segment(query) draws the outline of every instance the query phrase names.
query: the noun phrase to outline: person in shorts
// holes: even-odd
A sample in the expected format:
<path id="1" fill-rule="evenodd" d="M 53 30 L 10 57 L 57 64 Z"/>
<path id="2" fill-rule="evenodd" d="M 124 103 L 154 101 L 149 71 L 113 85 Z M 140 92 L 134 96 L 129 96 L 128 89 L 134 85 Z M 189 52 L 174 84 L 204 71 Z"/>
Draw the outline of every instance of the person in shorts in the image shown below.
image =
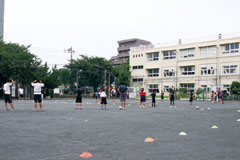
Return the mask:
<path id="1" fill-rule="evenodd" d="M 193 93 L 194 92 L 190 91 L 189 100 L 189 105 L 192 105 L 193 99 Z"/>
<path id="2" fill-rule="evenodd" d="M 144 87 L 143 89 L 142 87 L 141 92 L 139 92 L 140 98 L 140 108 L 145 108 L 145 107 L 146 103 L 145 105 L 146 99 L 146 92 L 144 92 Z"/>
<path id="3" fill-rule="evenodd" d="M 161 94 L 161 102 L 163 102 L 164 98 L 164 93 L 162 89 Z"/>
<path id="4" fill-rule="evenodd" d="M 151 93 L 152 101 L 152 107 L 156 107 L 156 91 L 155 90 Z"/>
<path id="5" fill-rule="evenodd" d="M 116 94 L 116 91 L 114 87 L 111 91 L 112 102 L 114 103 L 115 98 Z"/>
<path id="6" fill-rule="evenodd" d="M 101 109 L 103 109 L 103 104 L 105 109 L 106 109 L 107 100 L 107 96 L 105 92 L 105 89 L 102 89 L 102 91 L 100 95 L 101 103 Z"/>
<path id="7" fill-rule="evenodd" d="M 76 92 L 76 109 L 78 109 L 78 105 L 79 105 L 79 109 L 82 109 L 82 92 L 80 88 L 80 86 L 78 86 L 78 88 Z"/>
<path id="8" fill-rule="evenodd" d="M 123 108 L 125 108 L 126 104 L 127 90 L 128 90 L 126 86 L 122 84 L 119 86 L 118 92 L 119 91 L 120 92 L 120 96 L 121 106 Z"/>
<path id="9" fill-rule="evenodd" d="M 24 100 L 23 96 L 24 98 L 23 94 L 24 92 L 23 88 L 19 88 L 18 91 L 19 97 L 19 101 L 23 101 Z"/>
<path id="10" fill-rule="evenodd" d="M 174 97 L 175 99 L 174 95 L 174 91 L 171 91 L 170 96 L 169 94 L 170 103 L 170 107 L 174 107 Z"/>
<path id="11" fill-rule="evenodd" d="M 13 80 L 9 78 L 6 83 L 5 83 L 3 87 L 3 91 L 5 99 L 5 110 L 8 111 L 10 110 L 7 108 L 7 103 L 9 103 L 13 111 L 15 111 L 15 110 L 14 106 L 12 102 L 11 91 L 11 87 L 14 83 L 14 82 Z"/>
<path id="12" fill-rule="evenodd" d="M 44 85 L 41 80 L 34 80 L 31 84 L 32 87 L 33 85 L 34 89 L 34 107 L 36 112 L 37 110 L 37 103 L 39 103 L 40 109 L 41 112 L 42 108 L 42 95 L 41 90 L 43 86 L 44 88 Z"/>

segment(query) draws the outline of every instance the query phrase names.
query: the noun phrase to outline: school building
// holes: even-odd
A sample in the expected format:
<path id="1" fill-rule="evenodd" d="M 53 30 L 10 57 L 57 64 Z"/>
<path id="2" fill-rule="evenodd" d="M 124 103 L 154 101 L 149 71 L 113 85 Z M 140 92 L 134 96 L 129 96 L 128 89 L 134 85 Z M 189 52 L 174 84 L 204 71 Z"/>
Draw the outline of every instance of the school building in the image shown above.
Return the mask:
<path id="1" fill-rule="evenodd" d="M 176 45 L 155 46 L 151 45 L 139 48 L 138 47 L 132 48 L 130 52 L 131 80 L 131 86 L 139 88 L 143 88 L 149 93 L 156 89 L 160 93 L 162 89 L 166 93 L 172 88 L 185 88 L 188 90 L 195 90 L 199 88 L 205 88 L 209 91 L 215 91 L 219 88 L 228 92 L 230 91 L 230 86 L 233 81 L 240 81 L 240 54 L 239 50 L 240 36 L 232 36 L 232 37 L 223 39 L 220 33 L 217 39 L 213 40 L 203 41 L 183 44 L 181 38 Z"/>

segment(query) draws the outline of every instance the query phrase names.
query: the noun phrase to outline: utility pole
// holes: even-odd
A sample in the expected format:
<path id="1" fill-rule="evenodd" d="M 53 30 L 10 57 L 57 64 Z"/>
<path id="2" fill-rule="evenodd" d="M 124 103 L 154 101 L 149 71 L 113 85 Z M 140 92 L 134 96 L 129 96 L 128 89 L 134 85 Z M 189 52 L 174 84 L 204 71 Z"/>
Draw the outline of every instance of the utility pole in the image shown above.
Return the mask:
<path id="1" fill-rule="evenodd" d="M 70 81 L 72 86 L 72 60 L 73 60 L 72 56 L 75 52 L 72 47 L 71 45 L 71 48 L 67 49 L 66 52 L 71 54 L 70 64 L 71 62 L 70 68 L 71 66 L 70 71 Z"/>

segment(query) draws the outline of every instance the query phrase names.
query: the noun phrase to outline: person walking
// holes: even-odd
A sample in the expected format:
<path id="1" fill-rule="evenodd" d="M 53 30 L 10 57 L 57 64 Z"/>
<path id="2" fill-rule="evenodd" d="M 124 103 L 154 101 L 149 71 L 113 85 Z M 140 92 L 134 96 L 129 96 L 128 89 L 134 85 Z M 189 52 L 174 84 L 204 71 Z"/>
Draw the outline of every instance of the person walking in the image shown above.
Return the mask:
<path id="1" fill-rule="evenodd" d="M 105 109 L 106 109 L 107 100 L 107 96 L 105 92 L 105 89 L 102 89 L 102 91 L 100 95 L 101 103 L 101 109 L 103 109 L 103 104 Z"/>
<path id="2" fill-rule="evenodd" d="M 78 105 L 79 105 L 79 109 L 82 109 L 82 92 L 80 86 L 78 86 L 78 88 L 76 92 L 76 109 L 78 109 Z"/>
<path id="3" fill-rule="evenodd" d="M 33 85 L 34 89 L 34 107 L 36 112 L 37 110 L 37 103 L 39 103 L 40 109 L 41 112 L 42 108 L 42 97 L 41 88 L 44 87 L 44 82 L 43 84 L 41 80 L 34 80 L 31 84 L 32 87 Z"/>
<path id="4" fill-rule="evenodd" d="M 118 92 L 119 90 L 120 94 L 120 98 L 121 104 L 121 108 L 125 108 L 126 104 L 127 90 L 128 90 L 126 86 L 122 84 L 119 86 Z"/>
<path id="5" fill-rule="evenodd" d="M 3 91 L 5 99 L 5 110 L 8 111 L 9 111 L 8 106 L 7 108 L 7 103 L 9 103 L 13 111 L 15 111 L 15 110 L 14 106 L 12 102 L 11 91 L 11 87 L 14 83 L 14 82 L 13 80 L 9 78 L 6 83 L 5 83 L 3 87 Z"/>

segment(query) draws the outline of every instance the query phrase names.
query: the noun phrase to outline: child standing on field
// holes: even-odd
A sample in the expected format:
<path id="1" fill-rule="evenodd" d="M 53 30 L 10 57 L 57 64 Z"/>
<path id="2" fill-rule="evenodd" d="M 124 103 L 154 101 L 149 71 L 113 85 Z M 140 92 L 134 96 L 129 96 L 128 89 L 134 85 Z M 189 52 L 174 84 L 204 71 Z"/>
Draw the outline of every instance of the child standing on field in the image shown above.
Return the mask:
<path id="1" fill-rule="evenodd" d="M 140 96 L 140 108 L 145 108 L 146 95 L 146 91 L 145 93 L 143 88 L 142 87 L 140 94 L 139 92 Z"/>
<path id="2" fill-rule="evenodd" d="M 103 104 L 105 109 L 106 109 L 107 100 L 107 96 L 104 89 L 103 89 L 100 95 L 101 109 L 103 109 Z"/>
<path id="3" fill-rule="evenodd" d="M 169 96 L 170 102 L 170 107 L 174 107 L 174 92 L 172 91 Z"/>
<path id="4" fill-rule="evenodd" d="M 192 105 L 193 97 L 193 93 L 194 92 L 190 91 L 189 104 L 190 105 Z"/>

